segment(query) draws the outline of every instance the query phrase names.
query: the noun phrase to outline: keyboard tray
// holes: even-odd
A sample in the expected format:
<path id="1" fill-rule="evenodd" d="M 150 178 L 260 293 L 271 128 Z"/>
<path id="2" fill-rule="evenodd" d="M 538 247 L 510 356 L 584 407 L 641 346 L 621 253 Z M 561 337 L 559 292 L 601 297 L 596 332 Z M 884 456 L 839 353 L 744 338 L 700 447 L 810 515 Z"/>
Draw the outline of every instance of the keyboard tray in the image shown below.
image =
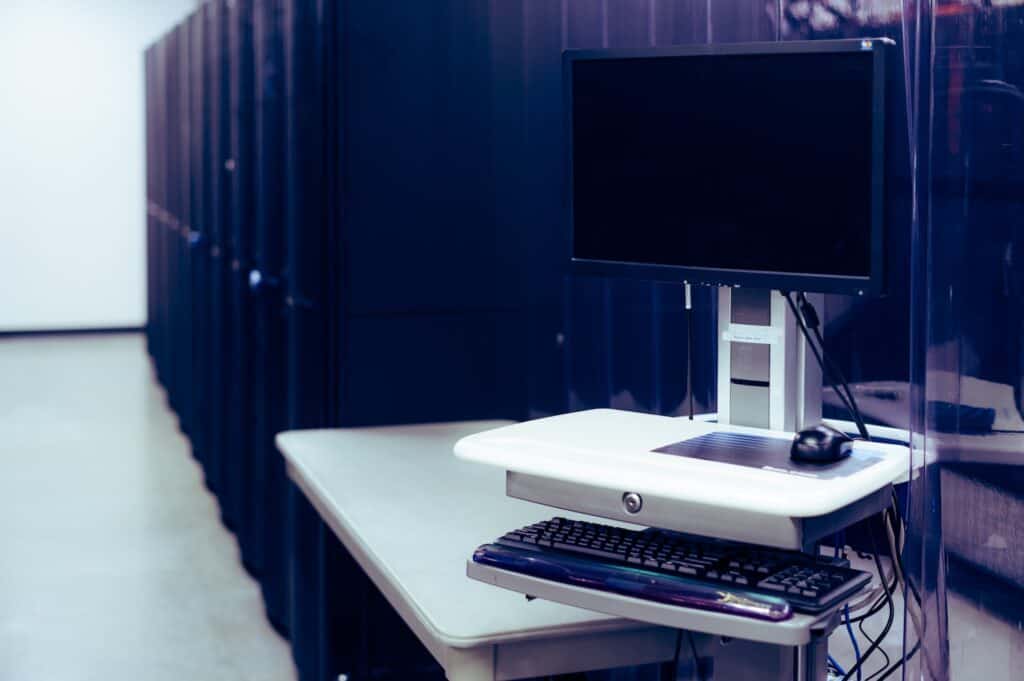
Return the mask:
<path id="1" fill-rule="evenodd" d="M 467 575 L 472 579 L 534 597 L 607 614 L 670 627 L 778 645 L 798 646 L 831 632 L 839 622 L 839 607 L 823 614 L 814 616 L 797 613 L 787 620 L 780 622 L 763 621 L 750 618 L 664 604 L 570 585 L 534 577 L 475 563 L 471 559 L 467 563 Z"/>

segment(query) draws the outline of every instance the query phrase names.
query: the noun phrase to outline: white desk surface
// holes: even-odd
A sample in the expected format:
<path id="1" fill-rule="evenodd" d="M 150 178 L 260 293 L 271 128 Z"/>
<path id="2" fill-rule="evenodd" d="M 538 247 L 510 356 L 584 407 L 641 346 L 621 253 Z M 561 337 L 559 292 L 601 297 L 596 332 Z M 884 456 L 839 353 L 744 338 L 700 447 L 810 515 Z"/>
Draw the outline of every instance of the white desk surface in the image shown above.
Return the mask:
<path id="1" fill-rule="evenodd" d="M 488 678 L 492 671 L 459 674 L 459 650 L 487 649 L 483 657 L 470 665 L 491 665 L 494 679 L 537 675 L 544 650 L 552 657 L 545 674 L 671 660 L 675 644 L 675 631 L 541 600 L 528 601 L 521 595 L 468 579 L 465 563 L 477 546 L 491 541 L 511 529 L 553 516 L 553 511 L 505 496 L 505 471 L 458 460 L 452 454 L 453 445 L 460 437 L 508 424 L 494 421 L 411 426 L 287 432 L 277 435 L 277 445 L 286 458 L 289 474 L 364 570 L 452 678 Z M 553 638 L 574 637 L 573 645 L 550 645 Z M 540 652 L 521 645 L 532 641 L 545 648 Z"/>
<path id="2" fill-rule="evenodd" d="M 596 409 L 534 420 L 470 436 L 458 442 L 455 453 L 460 458 L 542 478 L 676 499 L 734 512 L 765 515 L 787 519 L 816 517 L 837 511 L 885 487 L 910 469 L 908 447 L 856 441 L 850 460 L 834 465 L 843 466 L 859 458 L 874 460 L 874 464 L 847 475 L 829 478 L 812 469 L 795 473 L 770 466 L 758 468 L 652 453 L 659 448 L 714 432 L 723 432 L 775 438 L 786 443 L 786 451 L 778 466 L 789 465 L 788 446 L 793 434 L 609 409 Z"/>

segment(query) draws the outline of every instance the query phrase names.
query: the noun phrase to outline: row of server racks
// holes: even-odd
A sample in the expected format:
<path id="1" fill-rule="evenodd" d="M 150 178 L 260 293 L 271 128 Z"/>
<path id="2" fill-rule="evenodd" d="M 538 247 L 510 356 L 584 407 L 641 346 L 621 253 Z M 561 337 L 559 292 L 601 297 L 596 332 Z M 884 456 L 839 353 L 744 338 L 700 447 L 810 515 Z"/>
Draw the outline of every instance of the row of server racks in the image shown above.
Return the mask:
<path id="1" fill-rule="evenodd" d="M 502 289 L 502 264 L 481 240 L 479 219 L 443 217 L 429 184 L 438 171 L 415 161 L 421 153 L 400 142 L 423 136 L 421 116 L 388 85 L 389 32 L 402 30 L 386 3 L 361 3 L 376 19 L 333 0 L 208 0 L 145 51 L 147 155 L 148 347 L 156 373 L 227 526 L 237 539 L 244 568 L 260 583 L 269 621 L 289 641 L 302 680 L 444 678 L 441 671 L 289 481 L 273 436 L 283 430 L 524 416 L 523 364 L 515 351 L 519 312 Z M 398 196 L 400 186 L 414 186 L 413 171 L 425 183 L 419 196 Z M 422 80 L 409 70 L 410 83 Z"/>

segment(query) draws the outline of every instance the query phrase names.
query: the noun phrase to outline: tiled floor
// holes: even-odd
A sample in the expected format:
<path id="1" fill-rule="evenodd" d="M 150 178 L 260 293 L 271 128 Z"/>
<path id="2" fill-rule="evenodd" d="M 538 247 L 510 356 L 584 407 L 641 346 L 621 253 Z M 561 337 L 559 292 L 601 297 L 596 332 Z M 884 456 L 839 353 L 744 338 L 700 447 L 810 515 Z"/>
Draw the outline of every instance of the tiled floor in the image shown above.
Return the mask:
<path id="1" fill-rule="evenodd" d="M 200 473 L 152 375 L 141 335 L 0 339 L 0 681 L 148 680 L 286 681 L 296 678 L 287 643 L 269 628 L 256 583 L 241 569 L 235 538 L 220 524 L 214 500 L 202 483 Z"/>

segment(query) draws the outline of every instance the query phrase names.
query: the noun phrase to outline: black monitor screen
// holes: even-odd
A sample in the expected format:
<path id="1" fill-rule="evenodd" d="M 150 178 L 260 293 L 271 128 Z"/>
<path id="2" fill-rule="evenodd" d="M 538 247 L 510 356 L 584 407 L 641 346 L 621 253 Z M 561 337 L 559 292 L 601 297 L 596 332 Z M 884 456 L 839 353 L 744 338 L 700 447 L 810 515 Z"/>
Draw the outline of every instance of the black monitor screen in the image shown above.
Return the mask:
<path id="1" fill-rule="evenodd" d="M 723 284 L 757 283 L 773 289 L 804 283 L 802 290 L 853 291 L 870 287 L 878 240 L 878 139 L 873 135 L 878 87 L 872 49 L 819 53 L 711 54 L 570 60 L 573 260 L 647 266 L 662 271 L 653 278 L 677 278 Z M 685 277 L 664 276 L 675 267 L 688 269 Z"/>

